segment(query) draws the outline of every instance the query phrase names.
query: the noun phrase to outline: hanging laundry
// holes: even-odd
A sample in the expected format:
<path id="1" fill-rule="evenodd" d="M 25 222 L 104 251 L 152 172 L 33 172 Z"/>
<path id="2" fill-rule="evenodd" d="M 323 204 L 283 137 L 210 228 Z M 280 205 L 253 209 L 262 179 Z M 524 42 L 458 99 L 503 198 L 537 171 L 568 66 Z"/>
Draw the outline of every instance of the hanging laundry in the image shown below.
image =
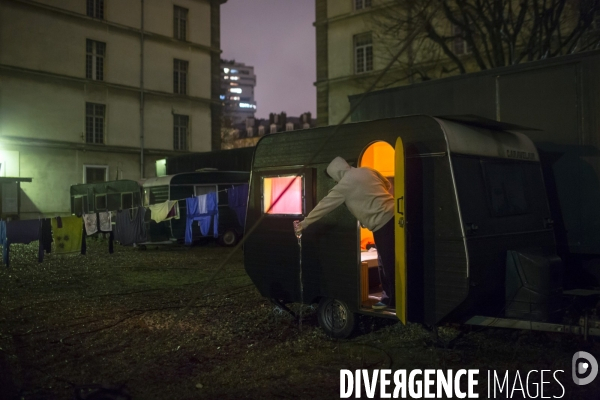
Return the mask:
<path id="1" fill-rule="evenodd" d="M 83 221 L 81 217 L 73 216 L 61 217 L 53 218 L 51 222 L 56 253 L 60 254 L 64 254 L 78 252 L 82 252 L 83 234 Z"/>
<path id="2" fill-rule="evenodd" d="M 164 221 L 174 218 L 175 220 L 180 218 L 178 200 L 168 200 L 164 202 L 158 204 L 148 205 L 151 212 L 151 219 L 158 223 Z"/>
<path id="3" fill-rule="evenodd" d="M 105 212 L 98 212 L 98 223 L 99 231 L 103 233 L 109 233 L 109 255 L 114 253 L 113 241 L 114 243 L 114 234 L 112 224 L 112 214 L 109 210 Z"/>
<path id="4" fill-rule="evenodd" d="M 83 219 L 85 226 L 86 233 L 88 236 L 98 232 L 98 218 L 96 213 L 92 213 L 94 214 L 83 214 Z"/>
<path id="5" fill-rule="evenodd" d="M 2 220 L 1 222 L 0 220 L 0 244 L 2 244 L 3 248 L 3 252 L 2 257 L 4 265 L 5 264 L 7 264 L 5 260 L 4 259 L 4 250 L 7 246 L 6 239 L 6 221 Z"/>
<path id="6" fill-rule="evenodd" d="M 248 193 L 248 184 L 241 184 L 243 185 L 234 186 L 228 190 L 228 204 L 231 209 L 235 212 L 239 223 L 242 228 L 245 226 L 245 221 L 247 205 Z"/>
<path id="7" fill-rule="evenodd" d="M 212 224 L 213 230 L 213 236 L 218 238 L 218 196 L 216 192 L 212 192 L 207 194 L 186 199 L 187 212 L 186 219 L 185 244 L 192 244 L 193 240 L 192 233 L 192 226 L 194 221 L 198 221 L 201 233 L 204 237 L 208 235 Z"/>
<path id="8" fill-rule="evenodd" d="M 207 212 L 207 199 L 208 199 L 207 195 L 201 195 L 196 197 L 197 201 L 197 206 L 195 212 L 195 214 L 199 215 L 208 213 Z"/>
<path id="9" fill-rule="evenodd" d="M 179 202 L 180 201 L 176 201 L 176 204 L 172 207 L 167 215 L 167 218 L 165 219 L 180 219 Z"/>
<path id="10" fill-rule="evenodd" d="M 99 230 L 102 232 L 112 232 L 112 225 L 111 212 L 107 211 L 105 212 L 100 212 L 98 213 L 99 225 Z"/>
<path id="11" fill-rule="evenodd" d="M 121 210 L 117 212 L 115 231 L 115 240 L 119 241 L 122 245 L 132 245 L 136 243 L 142 243 L 146 241 L 146 233 L 144 217 L 146 212 L 144 206 L 129 210 Z"/>
<path id="12" fill-rule="evenodd" d="M 41 220 L 41 234 L 40 239 L 42 243 L 42 246 L 46 254 L 51 253 L 52 235 L 52 226 L 50 218 L 45 218 Z"/>
<path id="13" fill-rule="evenodd" d="M 10 261 L 10 245 L 18 243 L 21 244 L 28 244 L 34 241 L 39 241 L 38 250 L 38 261 L 41 262 L 43 261 L 44 250 L 41 239 L 41 220 L 37 219 L 33 220 L 20 220 L 3 222 L 5 227 L 1 228 L 0 237 L 3 247 L 3 261 L 8 268 Z"/>

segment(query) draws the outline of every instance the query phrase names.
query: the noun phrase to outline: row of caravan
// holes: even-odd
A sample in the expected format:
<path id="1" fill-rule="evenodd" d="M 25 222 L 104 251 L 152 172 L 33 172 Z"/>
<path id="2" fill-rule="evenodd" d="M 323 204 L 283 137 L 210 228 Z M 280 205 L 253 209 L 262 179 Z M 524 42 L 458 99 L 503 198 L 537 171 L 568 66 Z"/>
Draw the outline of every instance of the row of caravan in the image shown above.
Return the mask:
<path id="1" fill-rule="evenodd" d="M 202 234 L 198 224 L 192 224 L 192 241 L 207 237 L 217 237 L 220 243 L 227 246 L 235 245 L 243 233 L 243 221 L 230 206 L 228 192 L 232 188 L 248 185 L 249 172 L 215 171 L 209 170 L 170 175 L 147 179 L 142 184 L 132 180 L 122 180 L 88 184 L 73 185 L 70 190 L 71 202 L 71 213 L 78 215 L 107 211 L 129 210 L 143 206 L 147 209 L 145 219 L 147 238 L 147 243 L 163 244 L 176 242 L 183 243 L 185 239 L 187 212 L 186 199 L 215 192 L 218 200 L 218 226 L 210 226 L 210 231 Z M 178 201 L 180 219 L 171 219 L 157 223 L 152 218 L 149 206 L 163 203 L 169 201 Z"/>

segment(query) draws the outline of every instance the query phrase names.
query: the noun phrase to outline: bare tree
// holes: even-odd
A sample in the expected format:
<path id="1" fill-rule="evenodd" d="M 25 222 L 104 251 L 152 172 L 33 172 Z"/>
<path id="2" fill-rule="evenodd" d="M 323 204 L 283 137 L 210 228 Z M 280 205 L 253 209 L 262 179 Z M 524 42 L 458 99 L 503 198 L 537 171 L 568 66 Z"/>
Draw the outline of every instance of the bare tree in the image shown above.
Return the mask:
<path id="1" fill-rule="evenodd" d="M 410 51 L 397 62 L 395 78 L 386 79 L 387 86 L 399 80 L 413 79 L 418 76 L 423 80 L 431 79 L 433 74 L 444 74 L 456 71 L 463 73 L 516 64 L 526 61 L 538 60 L 592 49 L 600 48 L 600 0 L 393 0 L 373 13 L 373 27 L 384 57 L 391 55 L 408 34 L 418 28 L 419 34 L 414 38 Z"/>

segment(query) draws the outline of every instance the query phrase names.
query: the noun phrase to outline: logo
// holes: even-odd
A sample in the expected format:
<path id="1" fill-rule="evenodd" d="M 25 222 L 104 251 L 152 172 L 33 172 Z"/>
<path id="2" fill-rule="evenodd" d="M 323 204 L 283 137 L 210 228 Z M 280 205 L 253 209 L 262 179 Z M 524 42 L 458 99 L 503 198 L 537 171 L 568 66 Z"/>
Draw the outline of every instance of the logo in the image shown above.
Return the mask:
<path id="1" fill-rule="evenodd" d="M 586 385 L 592 382 L 596 377 L 598 373 L 598 364 L 596 359 L 591 354 L 584 351 L 579 351 L 574 354 L 572 360 L 572 377 L 575 384 L 580 385 Z"/>

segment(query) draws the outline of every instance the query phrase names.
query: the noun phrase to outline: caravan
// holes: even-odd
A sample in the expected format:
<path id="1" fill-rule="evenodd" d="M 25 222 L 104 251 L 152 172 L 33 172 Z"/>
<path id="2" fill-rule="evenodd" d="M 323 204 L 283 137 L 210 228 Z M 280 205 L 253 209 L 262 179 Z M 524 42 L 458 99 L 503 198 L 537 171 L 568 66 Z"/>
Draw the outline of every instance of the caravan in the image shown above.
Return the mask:
<path id="1" fill-rule="evenodd" d="M 477 118 L 460 121 L 421 116 L 411 116 L 267 135 L 258 142 L 253 159 L 246 228 L 256 225 L 256 231 L 246 239 L 244 255 L 246 271 L 262 295 L 283 306 L 291 302 L 319 303 L 318 317 L 321 327 L 332 336 L 345 337 L 353 331 L 356 313 L 434 325 L 449 321 L 468 322 L 479 316 L 490 316 L 505 319 L 552 322 L 562 297 L 562 261 L 556 256 L 555 241 L 537 150 L 530 140 L 510 125 Z M 327 166 L 338 155 L 356 167 L 367 166 L 378 170 L 393 183 L 395 202 L 396 307 L 378 312 L 371 307 L 379 298 L 376 250 L 371 249 L 372 237 L 342 205 L 306 229 L 300 247 L 292 227 L 292 221 L 305 217 L 336 183 L 324 173 Z"/>

